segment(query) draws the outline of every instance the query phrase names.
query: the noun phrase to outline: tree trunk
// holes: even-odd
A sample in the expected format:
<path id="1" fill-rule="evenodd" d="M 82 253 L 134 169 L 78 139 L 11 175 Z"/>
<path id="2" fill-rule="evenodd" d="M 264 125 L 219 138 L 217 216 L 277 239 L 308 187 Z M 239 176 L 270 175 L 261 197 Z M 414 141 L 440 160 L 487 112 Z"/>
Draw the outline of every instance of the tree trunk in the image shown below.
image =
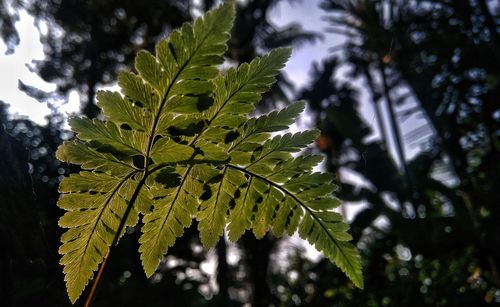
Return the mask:
<path id="1" fill-rule="evenodd" d="M 219 306 L 231 306 L 230 298 L 229 296 L 230 274 L 228 265 L 227 260 L 227 247 L 226 240 L 223 236 L 220 240 L 216 246 L 217 257 L 218 261 L 217 270 L 217 281 L 219 289 L 219 294 L 218 300 Z"/>
<path id="2" fill-rule="evenodd" d="M 95 118 L 99 113 L 99 109 L 95 102 L 95 93 L 97 81 L 95 74 L 95 64 L 92 59 L 91 67 L 89 69 L 89 75 L 88 79 L 87 86 L 86 100 L 83 105 L 82 113 L 89 118 Z"/>
<path id="3" fill-rule="evenodd" d="M 276 241 L 267 235 L 258 241 L 251 233 L 247 232 L 242 238 L 242 241 L 245 248 L 247 267 L 249 271 L 250 284 L 252 289 L 252 307 L 262 307 L 269 306 L 271 302 L 271 295 L 269 290 L 269 286 L 267 278 L 267 274 L 269 266 L 271 252 L 275 242 Z"/>
<path id="4" fill-rule="evenodd" d="M 396 116 L 394 108 L 394 104 L 392 100 L 389 86 L 387 81 L 386 68 L 383 62 L 379 62 L 379 67 L 381 75 L 384 94 L 388 109 L 389 121 L 391 125 L 392 133 L 396 149 L 396 153 L 401 164 L 404 175 L 406 179 L 407 189 L 409 193 L 410 199 L 415 199 L 417 191 L 415 191 L 414 186 L 413 178 L 408 167 L 405 155 L 404 146 L 401 132 Z M 416 212 L 415 205 L 411 203 L 414 212 Z M 401 205 L 402 212 L 405 212 L 404 207 Z"/>

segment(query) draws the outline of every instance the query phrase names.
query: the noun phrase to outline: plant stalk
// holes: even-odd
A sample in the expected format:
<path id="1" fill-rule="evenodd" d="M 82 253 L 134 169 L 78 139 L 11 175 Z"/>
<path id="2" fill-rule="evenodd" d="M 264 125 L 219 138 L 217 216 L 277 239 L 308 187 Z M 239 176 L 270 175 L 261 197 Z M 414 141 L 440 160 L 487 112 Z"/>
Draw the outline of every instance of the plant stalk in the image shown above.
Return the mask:
<path id="1" fill-rule="evenodd" d="M 143 177 L 139 182 L 131 198 L 124 214 L 121 220 L 118 228 L 116 232 L 112 243 L 106 255 L 102 264 L 101 264 L 96 277 L 89 294 L 85 302 L 84 307 L 90 307 L 96 295 L 97 289 L 102 279 L 107 262 L 116 246 L 125 227 L 126 222 L 140 191 L 146 180 L 148 176 L 159 168 L 158 166 L 149 172 L 146 170 Z"/>

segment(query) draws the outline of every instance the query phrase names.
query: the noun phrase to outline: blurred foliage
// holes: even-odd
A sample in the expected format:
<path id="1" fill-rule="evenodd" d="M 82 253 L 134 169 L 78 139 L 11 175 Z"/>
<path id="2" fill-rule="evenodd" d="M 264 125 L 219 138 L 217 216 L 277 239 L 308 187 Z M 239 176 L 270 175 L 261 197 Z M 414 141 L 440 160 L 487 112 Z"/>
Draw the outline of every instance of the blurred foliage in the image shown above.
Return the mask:
<path id="1" fill-rule="evenodd" d="M 500 260 L 498 192 L 499 156 L 499 105 L 496 101 L 500 88 L 495 81 L 500 72 L 498 50 L 498 11 L 493 13 L 486 1 L 371 1 L 366 0 L 340 1 L 323 1 L 333 33 L 349 33 L 342 56 L 328 60 L 315 67 L 311 85 L 300 94 L 309 101 L 318 126 L 324 132 L 318 145 L 330 158 L 327 169 L 338 172 L 342 184 L 339 197 L 360 208 L 350 225 L 364 256 L 366 291 L 356 291 L 335 273 L 324 260 L 312 265 L 297 254 L 291 268 L 296 274 L 294 289 L 306 289 L 302 295 L 292 291 L 288 298 L 291 305 L 324 306 L 478 306 L 500 303 L 500 285 L 498 266 Z M 359 112 L 361 93 L 354 81 L 363 82 L 375 113 L 375 119 L 381 138 L 374 140 Z M 410 159 L 395 149 L 396 160 L 389 149 L 399 142 L 414 142 L 420 147 L 416 156 Z M 401 125 L 410 119 L 424 125 L 402 135 Z M 364 182 L 361 186 L 345 178 L 345 174 L 354 174 Z M 339 69 L 348 67 L 348 80 L 337 78 Z M 281 284 L 288 289 L 290 278 Z M 382 106 L 389 110 L 380 117 Z M 293 296 L 298 294 L 299 304 Z"/>
<path id="2" fill-rule="evenodd" d="M 500 71 L 500 13 L 495 1 L 479 0 L 323 0 L 322 5 L 333 32 L 347 36 L 339 54 L 313 67 L 311 83 L 296 94 L 308 100 L 315 123 L 322 131 L 317 147 L 328 156 L 327 169 L 338 173 L 340 184 L 339 197 L 347 201 L 346 208 L 358 211 L 350 227 L 364 258 L 365 290 L 356 290 L 334 266 L 323 260 L 311 261 L 305 251 L 269 237 L 258 244 L 247 234 L 242 245 L 228 247 L 223 240 L 214 251 L 220 258 L 217 276 L 211 277 L 199 268 L 208 255 L 200 249 L 196 236 L 178 243 L 159 276 L 150 281 L 151 287 L 137 291 L 139 285 L 145 284 L 136 255 L 128 252 L 136 249 L 134 235 L 122 242 L 106 275 L 95 305 L 137 306 L 148 296 L 146 305 L 207 306 L 239 306 L 247 302 L 258 306 L 488 306 L 500 303 L 499 180 L 500 168 L 499 111 Z M 189 5 L 184 2 L 75 1 L 75 5 L 57 1 L 38 2 L 26 7 L 39 22 L 51 25 L 43 38 L 48 58 L 32 67 L 47 80 L 56 81 L 60 96 L 76 89 L 82 97 L 82 107 L 93 99 L 88 90 L 108 83 L 120 68 L 131 67 L 130 56 L 138 48 L 151 48 L 156 39 L 191 16 L 189 12 L 208 9 L 215 1 L 206 0 Z M 25 119 L 8 119 L 3 107 L 2 120 L 9 132 L 31 151 L 30 162 L 42 222 L 50 249 L 56 250 L 58 234 L 55 184 L 66 167 L 56 164 L 53 152 L 62 139 L 70 137 L 62 129 L 60 115 L 54 114 L 47 126 L 38 126 Z M 309 44 L 318 34 L 301 31 L 294 23 L 277 30 L 269 21 L 269 12 L 279 1 L 256 1 L 240 1 L 236 27 L 230 47 L 230 57 L 237 62 L 245 61 L 268 49 L 283 44 Z M 18 15 L 2 8 L 8 2 L 15 8 L 19 2 L 2 1 L 0 6 L 2 38 L 14 46 L 16 41 L 8 26 Z M 283 77 L 279 86 L 272 91 L 267 101 L 286 101 L 285 92 L 291 89 Z M 360 108 L 373 108 L 374 118 L 366 119 L 360 115 Z M 62 286 L 60 270 L 47 277 Z M 416 157 L 408 158 L 408 149 L 418 146 Z M 159 10 L 158 5 L 174 5 L 170 12 Z M 408 121 L 419 124 L 411 132 L 401 128 L 411 126 Z M 362 184 L 354 184 L 347 174 L 354 174 Z M 402 145 L 402 152 L 393 149 L 397 139 Z M 96 71 L 91 73 L 91 57 Z M 123 10 L 128 18 L 119 19 Z M 96 115 L 83 109 L 88 116 Z M 377 137 L 371 136 L 375 127 Z"/>
<path id="3" fill-rule="evenodd" d="M 14 52 L 15 48 L 19 43 L 20 40 L 19 35 L 15 27 L 15 22 L 19 21 L 19 16 L 17 11 L 13 10 L 17 3 L 13 5 L 12 1 L 4 0 L 0 0 L 0 37 L 6 45 L 7 49 L 5 54 L 10 54 Z"/>

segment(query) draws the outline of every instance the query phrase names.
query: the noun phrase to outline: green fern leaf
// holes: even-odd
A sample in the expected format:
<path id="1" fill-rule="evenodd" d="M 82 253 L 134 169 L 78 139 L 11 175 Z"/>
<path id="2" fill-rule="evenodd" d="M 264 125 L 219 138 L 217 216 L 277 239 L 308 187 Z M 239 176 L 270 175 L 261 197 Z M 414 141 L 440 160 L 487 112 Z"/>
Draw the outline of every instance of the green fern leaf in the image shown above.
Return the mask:
<path id="1" fill-rule="evenodd" d="M 57 149 L 56 156 L 61 161 L 77 165 L 81 165 L 82 169 L 108 173 L 112 175 L 121 176 L 125 175 L 131 171 L 137 170 L 133 164 L 132 159 L 128 158 L 117 159 L 113 154 L 99 152 L 80 141 L 73 141 L 69 142 L 67 141 Z"/>
<path id="2" fill-rule="evenodd" d="M 289 126 L 295 122 L 295 120 L 304 109 L 306 103 L 302 102 L 296 102 L 279 111 L 274 111 L 266 115 L 261 116 L 257 118 L 252 118 L 245 122 L 243 126 L 228 134 L 235 136 L 231 140 L 231 145 L 229 150 L 232 151 L 247 147 L 253 144 L 258 144 L 268 139 L 271 132 L 274 132 L 288 129 Z"/>
<path id="3" fill-rule="evenodd" d="M 148 109 L 140 107 L 132 101 L 126 99 L 116 92 L 104 91 L 99 91 L 97 94 L 97 103 L 106 115 L 109 120 L 120 125 L 126 125 L 135 130 L 144 132 L 147 131 L 152 120 L 152 114 Z"/>
<path id="4" fill-rule="evenodd" d="M 101 261 L 105 256 L 116 234 L 113 230 L 117 230 L 126 207 L 126 200 L 120 194 L 125 182 L 132 179 L 134 172 L 129 173 L 125 178 L 119 178 L 101 173 L 82 172 L 78 177 L 72 176 L 65 179 L 60 186 L 60 190 L 63 194 L 58 203 L 59 207 L 68 211 L 59 221 L 59 226 L 70 229 L 62 237 L 62 244 L 59 251 L 63 256 L 60 263 L 64 265 L 65 278 L 69 296 L 72 302 L 76 301 Z M 133 212 L 127 219 L 126 225 L 135 225 L 137 221 L 137 213 Z"/>
<path id="5" fill-rule="evenodd" d="M 154 54 L 144 51 L 138 53 L 135 62 L 135 72 L 122 72 L 118 77 L 120 92 L 101 91 L 96 95 L 105 120 L 90 120 L 83 117 L 72 117 L 69 122 L 78 140 L 64 142 L 56 152 L 59 160 L 81 166 L 82 171 L 65 178 L 60 185 L 59 207 L 67 211 L 59 221 L 60 226 L 69 229 L 63 234 L 60 250 L 69 297 L 73 303 L 80 295 L 100 264 L 128 227 L 135 225 L 142 216 L 142 224 L 139 252 L 146 275 L 152 276 L 168 250 L 196 217 L 201 241 L 208 248 L 214 246 L 227 227 L 229 238 L 234 242 L 250 229 L 259 239 L 270 230 L 278 236 L 297 232 L 338 265 L 357 286 L 362 287 L 360 260 L 355 247 L 349 243 L 348 227 L 334 210 L 340 203 L 333 195 L 335 187 L 329 174 L 312 173 L 312 168 L 322 161 L 322 156 L 298 154 L 318 137 L 317 130 L 291 134 L 271 135 L 288 128 L 305 107 L 303 102 L 294 103 L 281 110 L 253 118 L 248 118 L 263 93 L 271 87 L 290 54 L 290 49 L 277 49 L 262 57 L 220 73 L 217 66 L 222 63 L 234 15 L 233 5 L 225 4 L 175 31 L 166 39 L 158 43 Z"/>
<path id="6" fill-rule="evenodd" d="M 261 96 L 276 80 L 275 78 L 284 66 L 292 51 L 287 48 L 277 48 L 261 58 L 256 58 L 248 64 L 244 63 L 237 68 L 231 68 L 223 75 L 216 77 L 213 81 L 214 85 L 213 96 L 213 105 L 203 112 L 203 117 L 207 119 L 209 126 L 198 137 L 212 142 L 223 143 L 227 143 L 226 138 L 233 128 L 236 128 L 247 121 L 246 115 L 254 110 L 255 104 L 259 101 Z"/>
<path id="7" fill-rule="evenodd" d="M 339 266 L 354 283 L 358 287 L 363 288 L 363 282 L 359 255 L 353 245 L 347 242 L 352 238 L 347 232 L 349 226 L 342 221 L 342 217 L 337 213 L 331 210 L 339 206 L 339 201 L 331 196 L 335 188 L 333 184 L 329 183 L 331 176 L 327 174 L 311 173 L 296 173 L 297 177 L 292 176 L 283 184 L 269 180 L 276 174 L 260 175 L 253 172 L 247 167 L 229 165 L 229 167 L 249 176 L 250 180 L 260 182 L 270 188 L 265 191 L 256 191 L 255 195 L 261 195 L 257 198 L 253 198 L 250 202 L 257 203 L 258 208 L 252 224 L 254 234 L 258 237 L 262 237 L 268 229 L 272 228 L 274 234 L 280 237 L 284 233 L 291 235 L 298 230 L 301 237 L 307 240 Z M 230 225 L 234 221 L 229 220 Z"/>
<path id="8" fill-rule="evenodd" d="M 169 247 L 173 245 L 177 237 L 180 237 L 184 233 L 184 228 L 188 227 L 191 223 L 192 218 L 196 213 L 198 205 L 198 200 L 204 192 L 202 181 L 204 174 L 207 170 L 202 170 L 207 165 L 194 165 L 196 166 L 183 167 L 174 172 L 168 169 L 163 173 L 163 177 L 161 172 L 157 176 L 158 182 L 171 183 L 164 186 L 156 186 L 152 192 L 154 199 L 154 210 L 145 216 L 143 220 L 144 224 L 142 230 L 143 234 L 139 241 L 141 245 L 139 250 L 141 254 L 141 258 L 146 275 L 149 277 L 155 272 L 163 256 L 167 251 Z"/>
<path id="9" fill-rule="evenodd" d="M 114 123 L 110 121 L 104 122 L 95 119 L 91 120 L 84 118 L 73 117 L 69 119 L 69 123 L 73 131 L 78 133 L 78 137 L 80 140 L 92 142 L 92 146 L 104 151 L 117 152 L 126 155 L 143 155 L 148 139 L 146 134 L 142 132 L 122 129 Z"/>
<path id="10" fill-rule="evenodd" d="M 244 234 L 245 230 L 250 229 L 252 222 L 252 211 L 259 207 L 259 203 L 258 200 L 267 189 L 267 185 L 260 181 L 256 180 L 253 177 L 248 180 L 244 179 L 244 183 L 240 186 L 239 191 L 241 193 L 238 198 L 234 201 L 234 205 L 231 209 L 229 217 L 228 216 L 229 223 L 227 227 L 228 231 L 228 236 L 231 241 L 235 242 Z"/>
<path id="11" fill-rule="evenodd" d="M 211 197 L 201 203 L 200 209 L 197 215 L 199 222 L 198 228 L 200 232 L 200 239 L 204 246 L 208 248 L 213 247 L 223 233 L 226 223 L 226 214 L 235 196 L 235 194 L 239 187 L 246 179 L 242 174 L 231 169 L 224 168 L 222 172 L 213 177 L 208 183 L 210 184 L 210 191 Z"/>

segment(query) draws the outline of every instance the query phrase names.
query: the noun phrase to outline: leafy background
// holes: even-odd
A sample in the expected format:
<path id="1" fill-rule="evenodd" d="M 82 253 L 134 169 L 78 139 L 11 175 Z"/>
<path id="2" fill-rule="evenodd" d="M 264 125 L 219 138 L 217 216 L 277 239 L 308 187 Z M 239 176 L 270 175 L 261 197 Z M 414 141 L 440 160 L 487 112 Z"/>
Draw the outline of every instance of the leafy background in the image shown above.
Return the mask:
<path id="1" fill-rule="evenodd" d="M 339 40 L 319 51 L 307 54 L 318 63 L 297 73 L 311 75 L 309 81 L 294 87 L 289 81 L 293 76 L 283 76 L 267 96 L 261 110 L 302 97 L 309 102 L 308 122 L 322 130 L 316 148 L 328 156 L 325 168 L 336 173 L 341 183 L 340 197 L 348 202 L 343 206 L 351 221 L 352 233 L 362 253 L 366 290 L 356 290 L 334 266 L 320 257 L 310 257 L 307 248 L 287 239 L 278 239 L 268 236 L 258 242 L 248 233 L 238 245 L 220 242 L 212 252 L 202 249 L 193 228 L 172 248 L 159 273 L 146 281 L 136 253 L 139 232 L 134 230 L 121 243 L 105 277 L 104 286 L 98 294 L 96 305 L 159 306 L 174 302 L 176 306 L 224 306 L 249 304 L 256 306 L 486 306 L 500 303 L 498 217 L 499 135 L 498 78 L 500 70 L 499 8 L 494 1 L 481 0 L 451 1 L 331 0 L 321 2 L 326 24 Z M 6 129 L 18 142 L 18 157 L 22 157 L 22 146 L 27 147 L 35 198 L 22 200 L 37 219 L 25 222 L 15 209 L 2 205 L 1 236 L 8 252 L 2 255 L 1 291 L 7 305 L 67 305 L 57 251 L 60 233 L 56 221 L 62 213 L 55 205 L 60 177 L 70 171 L 54 159 L 54 152 L 63 139 L 70 139 L 57 101 L 65 101 L 72 90 L 79 92 L 83 115 L 97 116 L 94 98 L 96 90 L 116 79 L 117 70 L 131 66 L 132 57 L 139 48 L 151 49 L 157 40 L 192 16 L 193 10 L 206 10 L 216 1 L 199 1 L 188 6 L 185 1 L 108 1 L 12 1 L 0 1 L 1 35 L 15 55 L 16 33 L 12 25 L 20 11 L 26 11 L 38 21 L 51 26 L 41 35 L 46 58 L 31 67 L 43 79 L 58 85 L 55 93 L 46 93 L 26 84 L 19 84 L 25 91 L 52 108 L 46 124 L 41 125 L 9 113 L 6 104 L 2 105 L 1 119 Z M 236 63 L 247 61 L 270 48 L 287 45 L 306 48 L 317 41 L 317 33 L 304 31 L 299 25 L 307 18 L 307 4 L 295 3 L 297 23 L 278 28 L 270 22 L 273 7 L 288 1 L 243 1 L 238 6 L 237 23 L 230 43 L 229 58 Z M 2 186 L 2 201 L 15 200 L 6 181 Z M 206 269 L 210 262 L 216 267 L 213 274 Z M 319 33 L 326 30 L 322 24 L 314 30 Z M 322 61 L 317 54 L 329 54 Z M 372 116 L 364 116 L 368 107 Z"/>

